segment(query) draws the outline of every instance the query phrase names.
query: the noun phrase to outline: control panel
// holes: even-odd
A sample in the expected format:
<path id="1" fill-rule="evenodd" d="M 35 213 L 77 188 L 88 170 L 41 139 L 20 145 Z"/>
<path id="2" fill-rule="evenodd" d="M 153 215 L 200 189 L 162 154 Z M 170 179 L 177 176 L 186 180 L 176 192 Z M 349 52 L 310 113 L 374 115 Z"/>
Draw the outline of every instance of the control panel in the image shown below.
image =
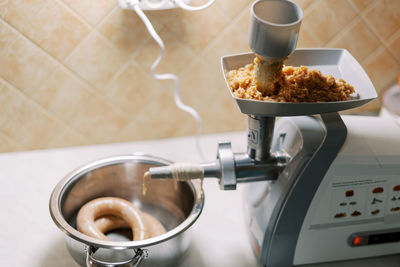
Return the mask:
<path id="1" fill-rule="evenodd" d="M 345 182 L 333 182 L 332 187 L 330 221 L 334 223 L 342 221 L 353 220 L 357 220 L 384 217 L 382 216 L 393 214 L 400 214 L 400 181 L 391 181 L 388 179 L 383 180 L 375 179 L 362 179 L 358 180 Z"/>
<path id="2" fill-rule="evenodd" d="M 319 186 L 304 220 L 296 249 L 294 265 L 362 258 L 395 254 L 400 252 L 400 128 L 392 121 L 375 118 L 343 116 L 349 134 L 344 145 Z"/>

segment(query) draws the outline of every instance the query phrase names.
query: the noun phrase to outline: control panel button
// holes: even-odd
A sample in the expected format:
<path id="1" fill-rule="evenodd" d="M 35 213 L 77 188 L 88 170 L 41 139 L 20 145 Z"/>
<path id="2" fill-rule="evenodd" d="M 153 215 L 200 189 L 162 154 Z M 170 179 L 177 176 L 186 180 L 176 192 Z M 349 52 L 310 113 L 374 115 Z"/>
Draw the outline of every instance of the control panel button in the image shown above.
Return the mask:
<path id="1" fill-rule="evenodd" d="M 355 217 L 356 216 L 360 216 L 361 214 L 361 212 L 360 212 L 356 210 L 357 211 L 352 212 L 351 215 L 351 216 Z"/>
<path id="2" fill-rule="evenodd" d="M 354 196 L 354 190 L 348 190 L 345 192 L 345 196 L 347 197 L 351 197 Z"/>
<path id="3" fill-rule="evenodd" d="M 378 209 L 376 209 L 370 212 L 372 213 L 370 214 L 375 215 L 377 214 L 381 211 Z"/>
<path id="4" fill-rule="evenodd" d="M 336 213 L 334 217 L 335 218 L 341 218 L 346 217 L 346 213 L 344 212 L 340 212 L 342 213 Z"/>
<path id="5" fill-rule="evenodd" d="M 397 185 L 393 187 L 393 191 L 400 191 L 400 185 Z"/>
<path id="6" fill-rule="evenodd" d="M 382 193 L 384 192 L 384 188 L 382 187 L 378 187 L 374 188 L 372 192 L 375 194 Z"/>

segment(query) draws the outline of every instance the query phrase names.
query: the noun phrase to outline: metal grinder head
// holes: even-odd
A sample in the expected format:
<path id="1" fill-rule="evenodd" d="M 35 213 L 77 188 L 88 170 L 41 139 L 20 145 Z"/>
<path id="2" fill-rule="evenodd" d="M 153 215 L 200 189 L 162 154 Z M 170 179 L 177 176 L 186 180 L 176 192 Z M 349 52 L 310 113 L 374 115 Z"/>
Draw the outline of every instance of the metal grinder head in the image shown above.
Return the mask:
<path id="1" fill-rule="evenodd" d="M 252 51 L 264 60 L 277 59 L 283 59 L 292 53 L 296 47 L 300 26 L 303 16 L 303 11 L 298 5 L 288 0 L 261 0 L 253 3 L 251 7 L 249 37 L 249 45 Z"/>

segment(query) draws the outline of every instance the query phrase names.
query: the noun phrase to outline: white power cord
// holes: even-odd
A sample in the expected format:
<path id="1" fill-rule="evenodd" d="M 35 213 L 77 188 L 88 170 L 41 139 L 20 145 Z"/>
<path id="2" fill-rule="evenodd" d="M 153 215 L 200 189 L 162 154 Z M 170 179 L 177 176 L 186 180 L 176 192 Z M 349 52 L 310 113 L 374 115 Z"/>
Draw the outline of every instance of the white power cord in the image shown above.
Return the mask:
<path id="1" fill-rule="evenodd" d="M 169 0 L 159 0 L 155 1 L 150 0 L 146 1 L 146 4 L 149 8 L 156 9 L 156 10 L 163 7 L 168 1 L 171 1 Z"/>
<path id="2" fill-rule="evenodd" d="M 168 74 L 159 74 L 155 72 L 155 70 L 161 61 L 165 53 L 165 47 L 163 42 L 161 38 L 156 31 L 150 21 L 144 13 L 139 6 L 139 0 L 127 0 L 129 5 L 137 14 L 141 19 L 145 25 L 149 33 L 159 46 L 160 48 L 160 54 L 158 58 L 153 62 L 151 69 L 151 73 L 154 78 L 160 80 L 171 80 L 175 81 L 175 85 L 174 98 L 175 103 L 178 108 L 188 113 L 196 120 L 197 124 L 197 132 L 195 137 L 196 141 L 196 145 L 199 155 L 204 162 L 205 157 L 202 151 L 200 143 L 200 138 L 202 126 L 201 118 L 197 111 L 191 107 L 183 103 L 180 97 L 180 80 L 176 75 L 167 73 Z"/>
<path id="3" fill-rule="evenodd" d="M 177 6 L 178 5 L 181 8 L 188 11 L 197 11 L 202 10 L 209 7 L 210 6 L 216 1 L 214 0 L 209 0 L 206 4 L 199 6 L 192 6 L 188 5 L 181 0 L 173 0 Z"/>

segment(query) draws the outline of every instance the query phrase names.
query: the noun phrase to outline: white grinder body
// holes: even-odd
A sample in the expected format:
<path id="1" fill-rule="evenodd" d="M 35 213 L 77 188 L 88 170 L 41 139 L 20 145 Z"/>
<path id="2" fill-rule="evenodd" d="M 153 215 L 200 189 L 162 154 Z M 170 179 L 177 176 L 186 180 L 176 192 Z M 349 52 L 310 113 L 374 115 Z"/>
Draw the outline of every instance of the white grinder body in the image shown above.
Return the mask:
<path id="1" fill-rule="evenodd" d="M 400 126 L 393 121 L 386 118 L 355 116 L 341 116 L 348 133 L 343 145 L 325 173 L 310 203 L 305 216 L 299 213 L 304 218 L 300 232 L 292 232 L 285 230 L 278 233 L 280 225 L 291 224 L 285 218 L 285 212 L 292 215 L 299 212 L 288 204 L 290 195 L 304 194 L 304 198 L 308 197 L 307 185 L 300 190 L 297 185 L 301 183 L 290 175 L 290 164 L 288 165 L 287 176 L 281 177 L 276 182 L 259 182 L 247 185 L 245 211 L 251 244 L 256 255 L 267 267 L 270 258 L 280 258 L 274 255 L 273 249 L 291 242 L 296 242 L 292 265 L 296 265 L 352 259 L 400 253 Z M 278 120 L 275 129 L 272 150 L 284 151 L 293 158 L 308 145 L 305 139 L 316 134 L 323 129 L 318 126 L 318 120 L 314 117 L 289 117 Z M 307 166 L 307 162 L 317 155 L 311 155 L 309 159 L 304 159 L 303 166 Z M 305 182 L 306 176 L 297 175 Z M 318 142 L 313 146 L 318 146 Z"/>

